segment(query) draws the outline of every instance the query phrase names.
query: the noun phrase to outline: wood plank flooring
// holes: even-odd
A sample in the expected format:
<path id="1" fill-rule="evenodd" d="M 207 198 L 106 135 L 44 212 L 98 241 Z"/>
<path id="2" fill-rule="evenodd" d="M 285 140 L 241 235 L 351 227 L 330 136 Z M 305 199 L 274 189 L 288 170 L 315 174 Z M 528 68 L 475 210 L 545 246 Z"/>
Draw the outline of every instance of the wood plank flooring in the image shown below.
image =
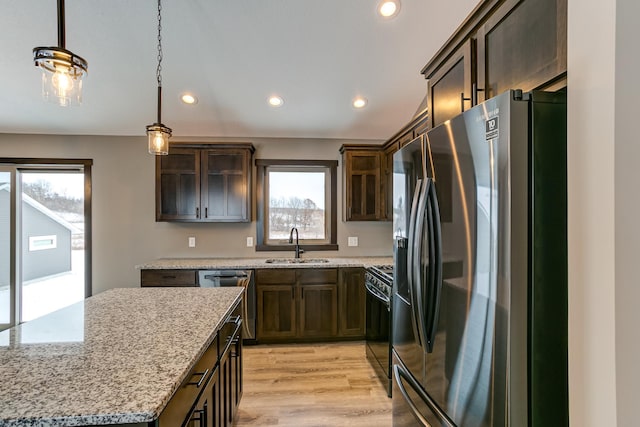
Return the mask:
<path id="1" fill-rule="evenodd" d="M 363 342 L 334 343 L 244 346 L 244 392 L 238 411 L 236 427 L 257 426 L 299 426 L 312 427 L 355 426 L 378 427 L 391 426 L 391 402 L 378 378 L 366 359 L 364 341 Z"/>

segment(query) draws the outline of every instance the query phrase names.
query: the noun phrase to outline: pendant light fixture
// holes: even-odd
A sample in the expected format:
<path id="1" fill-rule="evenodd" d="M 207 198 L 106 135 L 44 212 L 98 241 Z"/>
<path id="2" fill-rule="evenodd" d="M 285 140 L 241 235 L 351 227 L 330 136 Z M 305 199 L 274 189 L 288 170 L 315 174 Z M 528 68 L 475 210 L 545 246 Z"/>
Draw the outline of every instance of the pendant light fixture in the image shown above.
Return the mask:
<path id="1" fill-rule="evenodd" d="M 157 55 L 158 62 L 156 74 L 157 80 L 157 122 L 151 125 L 146 126 L 146 130 L 148 138 L 148 149 L 150 154 L 161 155 L 167 155 L 169 148 L 169 139 L 172 134 L 172 130 L 166 126 L 162 124 L 161 117 L 162 80 L 161 71 L 161 64 L 163 57 L 161 40 L 161 0 L 158 0 L 158 48 L 157 46 L 158 56 Z"/>
<path id="2" fill-rule="evenodd" d="M 86 60 L 65 49 L 65 5 L 64 0 L 57 0 L 58 47 L 37 47 L 33 49 L 34 64 L 42 69 L 42 94 L 45 99 L 57 103 L 61 106 L 76 105 L 82 103 L 82 87 L 83 77 L 87 75 L 88 65 Z"/>

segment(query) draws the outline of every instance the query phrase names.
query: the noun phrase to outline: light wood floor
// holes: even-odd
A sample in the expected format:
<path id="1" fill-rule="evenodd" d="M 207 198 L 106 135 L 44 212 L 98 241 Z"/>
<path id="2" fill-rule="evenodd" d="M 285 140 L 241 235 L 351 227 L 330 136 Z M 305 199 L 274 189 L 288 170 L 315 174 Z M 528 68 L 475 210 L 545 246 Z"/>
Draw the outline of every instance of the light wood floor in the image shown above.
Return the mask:
<path id="1" fill-rule="evenodd" d="M 312 426 L 316 427 L 347 426 L 385 427 L 391 425 L 391 401 L 366 359 L 364 342 L 315 344 L 269 345 L 244 346 L 244 392 L 238 411 L 236 427 L 255 426 Z"/>

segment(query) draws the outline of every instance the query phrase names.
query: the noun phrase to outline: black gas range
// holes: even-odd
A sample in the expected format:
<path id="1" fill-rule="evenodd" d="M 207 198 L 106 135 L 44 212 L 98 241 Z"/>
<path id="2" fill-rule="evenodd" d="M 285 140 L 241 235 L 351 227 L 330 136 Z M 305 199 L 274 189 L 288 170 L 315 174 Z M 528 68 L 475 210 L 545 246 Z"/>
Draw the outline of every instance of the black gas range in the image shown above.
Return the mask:
<path id="1" fill-rule="evenodd" d="M 391 320 L 393 273 L 393 267 L 388 265 L 366 267 L 365 274 L 365 284 L 367 292 L 366 301 L 366 352 L 367 358 L 381 380 L 387 391 L 388 396 L 391 397 Z"/>
<path id="2" fill-rule="evenodd" d="M 382 293 L 386 298 L 390 300 L 392 295 L 393 275 L 393 266 L 389 265 L 380 265 L 376 266 L 367 267 L 365 274 L 365 284 L 370 288 L 374 288 Z"/>

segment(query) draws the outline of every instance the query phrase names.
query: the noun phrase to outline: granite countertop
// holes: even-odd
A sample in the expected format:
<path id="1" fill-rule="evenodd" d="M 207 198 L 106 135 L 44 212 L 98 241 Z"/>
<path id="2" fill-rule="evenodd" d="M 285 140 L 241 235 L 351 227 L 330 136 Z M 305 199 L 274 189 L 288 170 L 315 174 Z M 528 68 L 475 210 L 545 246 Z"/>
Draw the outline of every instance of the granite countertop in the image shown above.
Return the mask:
<path id="1" fill-rule="evenodd" d="M 336 267 L 364 267 L 376 265 L 393 265 L 393 257 L 356 257 L 334 258 L 308 257 L 302 257 L 302 260 L 316 260 L 321 259 L 328 260 L 328 262 L 281 263 L 267 263 L 266 260 L 275 258 L 282 259 L 293 259 L 293 257 L 281 256 L 283 257 L 261 258 L 164 258 L 135 266 L 139 269 L 206 269 L 229 268 L 243 268 L 247 269 L 264 268 L 316 268 L 323 267 L 327 268 Z"/>
<path id="2" fill-rule="evenodd" d="M 242 294 L 242 287 L 219 288 L 144 288 L 112 289 L 63 309 L 4 331 L 0 335 L 0 426 L 66 426 L 141 423 L 156 419 L 195 363 L 205 351 Z"/>

